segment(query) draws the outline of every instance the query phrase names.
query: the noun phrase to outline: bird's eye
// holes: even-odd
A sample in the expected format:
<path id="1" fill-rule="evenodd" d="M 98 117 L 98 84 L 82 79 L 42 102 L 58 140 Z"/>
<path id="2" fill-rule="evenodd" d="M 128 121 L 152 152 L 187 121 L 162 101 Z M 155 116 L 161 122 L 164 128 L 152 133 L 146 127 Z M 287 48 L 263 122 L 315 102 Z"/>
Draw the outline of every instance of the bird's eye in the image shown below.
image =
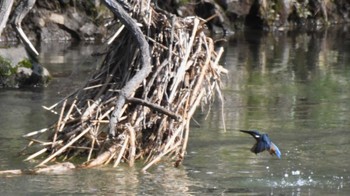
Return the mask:
<path id="1" fill-rule="evenodd" d="M 260 136 L 259 135 L 255 135 L 255 138 L 260 138 Z"/>

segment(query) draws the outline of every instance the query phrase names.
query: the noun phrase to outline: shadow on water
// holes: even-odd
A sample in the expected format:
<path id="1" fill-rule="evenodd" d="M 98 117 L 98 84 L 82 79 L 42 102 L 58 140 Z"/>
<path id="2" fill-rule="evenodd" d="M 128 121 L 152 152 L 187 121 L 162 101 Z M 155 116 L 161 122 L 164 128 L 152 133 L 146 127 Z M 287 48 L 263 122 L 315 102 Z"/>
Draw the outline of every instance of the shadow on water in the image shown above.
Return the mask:
<path id="1" fill-rule="evenodd" d="M 350 39 L 347 27 L 343 27 L 315 32 L 278 32 L 274 33 L 248 32 L 236 33 L 227 44 L 222 63 L 229 71 L 229 75 L 224 79 L 225 115 L 227 131 L 223 131 L 221 107 L 219 101 L 213 103 L 210 113 L 198 111 L 195 118 L 201 126 L 192 125 L 188 150 L 183 166 L 174 169 L 169 163 L 161 163 L 153 168 L 146 175 L 140 172 L 141 164 L 134 168 L 130 168 L 123 164 L 117 169 L 107 167 L 87 170 L 77 170 L 63 175 L 44 175 L 0 177 L 0 188 L 4 194 L 21 194 L 32 195 L 56 193 L 61 194 L 78 194 L 105 195 L 118 193 L 128 195 L 277 195 L 346 195 L 350 190 L 349 154 L 350 142 L 350 65 Z M 42 128 L 54 121 L 56 116 L 41 109 L 41 105 L 51 105 L 79 86 L 88 78 L 96 60 L 89 55 L 97 46 L 74 46 L 62 44 L 48 45 L 42 44 L 40 61 L 51 71 L 55 78 L 48 88 L 37 90 L 0 90 L 0 125 L 0 169 L 26 168 L 33 163 L 23 163 L 22 158 L 15 156 L 25 143 L 20 137 L 24 133 Z M 282 153 L 282 160 L 270 156 L 267 152 L 256 155 L 249 151 L 255 140 L 238 129 L 258 129 L 269 134 L 273 142 L 278 145 Z"/>

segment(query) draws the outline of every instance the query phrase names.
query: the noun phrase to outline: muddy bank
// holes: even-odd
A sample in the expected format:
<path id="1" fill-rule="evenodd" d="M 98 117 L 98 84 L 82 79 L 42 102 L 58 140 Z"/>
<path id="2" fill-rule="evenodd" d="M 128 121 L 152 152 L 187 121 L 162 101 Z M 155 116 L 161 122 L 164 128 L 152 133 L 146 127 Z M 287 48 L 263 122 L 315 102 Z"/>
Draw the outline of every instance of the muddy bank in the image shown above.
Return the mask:
<path id="1" fill-rule="evenodd" d="M 187 16 L 195 14 L 204 18 L 208 18 L 209 15 L 217 14 L 217 17 L 208 22 L 209 23 L 208 28 L 213 25 L 221 27 L 221 25 L 227 26 L 234 30 L 243 29 L 247 27 L 255 29 L 273 30 L 276 29 L 282 30 L 286 29 L 307 28 L 313 27 L 328 26 L 333 24 L 346 23 L 350 22 L 350 2 L 346 0 L 329 1 L 309 0 L 275 0 L 271 1 L 265 0 L 195 0 L 188 1 L 166 0 L 162 2 L 158 1 L 159 7 L 182 16 Z M 200 12 L 194 11 L 200 7 L 201 7 Z"/>
<path id="2" fill-rule="evenodd" d="M 307 0 L 276 0 L 272 1 L 262 0 L 189 0 L 185 1 L 173 0 L 152 1 L 158 8 L 182 17 L 187 16 L 197 15 L 205 19 L 216 14 L 217 17 L 212 18 L 207 24 L 208 28 L 218 32 L 228 29 L 236 30 L 248 27 L 258 29 L 265 29 L 269 30 L 278 29 L 327 26 L 333 24 L 350 22 L 350 2 L 346 0 L 329 1 Z M 25 18 L 22 25 L 25 32 L 29 38 L 33 41 L 99 41 L 106 39 L 109 31 L 114 32 L 114 30 L 109 28 L 107 24 L 113 23 L 114 17 L 106 7 L 100 4 L 100 0 L 78 1 L 37 1 L 34 7 Z M 0 38 L 1 41 L 17 41 L 16 36 L 12 28 L 8 25 Z"/>
<path id="3" fill-rule="evenodd" d="M 42 42 L 65 41 L 75 42 L 84 41 L 98 41 L 104 39 L 107 31 L 104 25 L 109 18 L 108 11 L 93 1 L 37 1 L 33 9 L 29 10 L 29 14 L 25 16 L 23 21 L 18 23 L 13 23 L 13 19 L 22 21 L 21 17 L 14 17 L 24 12 L 17 10 L 17 7 L 23 7 L 15 2 L 15 4 L 12 8 L 12 17 L 7 23 L 6 28 L 2 31 L 0 39 L 3 42 L 0 51 L 0 87 L 18 88 L 19 87 L 46 86 L 51 77 L 46 68 L 41 65 L 37 57 L 38 53 L 35 48 Z M 19 42 L 19 34 L 21 38 L 22 44 L 18 47 L 8 49 L 7 47 Z M 30 39 L 34 46 L 29 42 L 26 36 Z M 23 28 L 25 35 L 21 34 Z M 6 21 L 4 17 L 0 19 Z M 22 26 L 22 30 L 17 28 Z M 109 20 L 113 20 L 112 16 Z M 31 7 L 25 9 L 30 9 Z"/>
<path id="4" fill-rule="evenodd" d="M 91 1 L 37 1 L 33 8 L 23 20 L 22 27 L 27 36 L 34 42 L 39 41 L 49 42 L 50 41 L 94 41 L 103 40 L 107 34 L 107 29 L 104 25 L 109 19 L 113 19 L 107 9 Z M 2 41 L 17 41 L 15 32 L 11 26 L 7 25 L 0 39 Z"/>

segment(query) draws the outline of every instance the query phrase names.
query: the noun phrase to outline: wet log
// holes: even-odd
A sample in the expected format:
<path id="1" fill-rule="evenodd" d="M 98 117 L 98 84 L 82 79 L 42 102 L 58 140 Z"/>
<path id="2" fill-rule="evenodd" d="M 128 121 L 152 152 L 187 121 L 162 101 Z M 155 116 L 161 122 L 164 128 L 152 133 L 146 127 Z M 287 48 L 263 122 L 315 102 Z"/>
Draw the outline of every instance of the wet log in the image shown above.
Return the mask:
<path id="1" fill-rule="evenodd" d="M 75 165 L 69 162 L 65 162 L 61 163 L 57 163 L 52 165 L 40 167 L 32 169 L 22 169 L 4 170 L 0 171 L 0 175 L 16 175 L 29 174 L 33 175 L 40 174 L 62 174 L 71 171 L 76 168 Z"/>

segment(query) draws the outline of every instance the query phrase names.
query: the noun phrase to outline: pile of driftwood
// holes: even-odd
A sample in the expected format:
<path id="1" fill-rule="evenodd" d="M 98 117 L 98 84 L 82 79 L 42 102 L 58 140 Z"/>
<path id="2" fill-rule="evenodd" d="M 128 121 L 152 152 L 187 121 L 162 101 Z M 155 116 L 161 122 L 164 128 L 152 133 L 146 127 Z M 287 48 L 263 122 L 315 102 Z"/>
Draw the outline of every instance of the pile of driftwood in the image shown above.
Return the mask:
<path id="1" fill-rule="evenodd" d="M 124 1 L 123 5 L 114 0 L 106 1 L 106 5 L 116 16 L 121 23 L 117 32 L 110 41 L 109 45 L 104 53 L 104 60 L 97 72 L 89 79 L 85 86 L 47 109 L 58 113 L 59 117 L 56 123 L 45 129 L 29 133 L 24 136 L 30 141 L 28 147 L 36 150 L 25 160 L 29 160 L 40 157 L 44 159 L 38 165 L 43 165 L 54 160 L 59 160 L 63 161 L 75 157 L 86 157 L 86 162 L 82 165 L 89 167 L 112 163 L 116 166 L 122 162 L 127 162 L 131 167 L 135 160 L 141 159 L 145 162 L 144 171 L 164 157 L 171 158 L 176 166 L 183 160 L 188 140 L 190 128 L 190 120 L 199 105 L 212 101 L 214 92 L 220 92 L 220 75 L 226 70 L 218 64 L 223 49 L 215 51 L 213 41 L 203 33 L 203 21 L 195 17 L 181 18 L 152 9 L 148 1 Z"/>

